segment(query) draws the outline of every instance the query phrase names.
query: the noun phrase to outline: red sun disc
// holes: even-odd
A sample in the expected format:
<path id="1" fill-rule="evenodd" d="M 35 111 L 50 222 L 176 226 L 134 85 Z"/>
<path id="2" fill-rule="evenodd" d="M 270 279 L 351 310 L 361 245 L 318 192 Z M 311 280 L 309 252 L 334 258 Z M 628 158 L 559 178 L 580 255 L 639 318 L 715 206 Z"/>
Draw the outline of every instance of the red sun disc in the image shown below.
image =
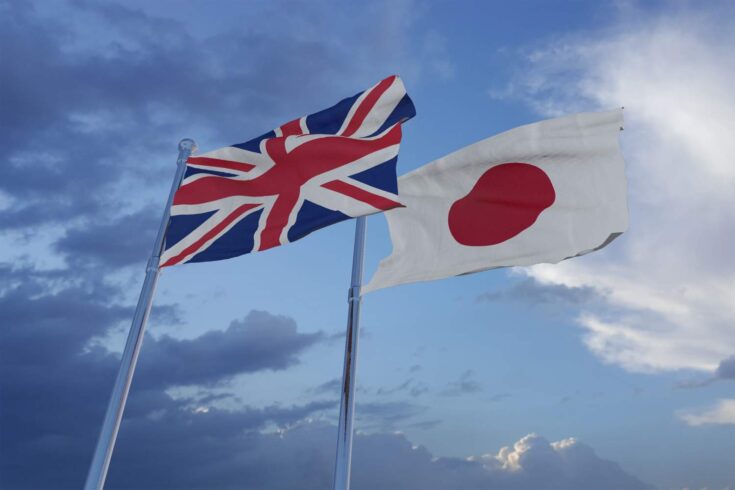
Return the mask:
<path id="1" fill-rule="evenodd" d="M 543 170 L 533 164 L 512 162 L 493 166 L 482 175 L 468 194 L 452 204 L 448 217 L 450 232 L 456 241 L 465 246 L 487 246 L 499 244 L 512 238 L 531 226 L 543 211 L 555 202 L 555 191 L 550 179 Z"/>

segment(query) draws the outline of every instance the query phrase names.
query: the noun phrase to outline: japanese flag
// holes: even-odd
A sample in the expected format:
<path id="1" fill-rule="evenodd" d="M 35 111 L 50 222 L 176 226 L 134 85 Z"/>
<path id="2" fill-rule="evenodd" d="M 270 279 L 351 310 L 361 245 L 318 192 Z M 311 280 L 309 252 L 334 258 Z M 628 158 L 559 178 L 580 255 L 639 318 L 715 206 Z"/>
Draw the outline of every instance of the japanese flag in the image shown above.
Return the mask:
<path id="1" fill-rule="evenodd" d="M 398 178 L 399 195 L 405 206 L 386 212 L 393 246 L 393 253 L 381 262 L 372 280 L 362 289 L 366 292 L 400 284 L 437 279 L 506 266 L 525 266 L 538 263 L 553 263 L 603 248 L 628 228 L 624 163 L 619 147 L 619 131 L 622 127 L 622 109 L 608 112 L 577 114 L 519 127 L 468 146 Z"/>

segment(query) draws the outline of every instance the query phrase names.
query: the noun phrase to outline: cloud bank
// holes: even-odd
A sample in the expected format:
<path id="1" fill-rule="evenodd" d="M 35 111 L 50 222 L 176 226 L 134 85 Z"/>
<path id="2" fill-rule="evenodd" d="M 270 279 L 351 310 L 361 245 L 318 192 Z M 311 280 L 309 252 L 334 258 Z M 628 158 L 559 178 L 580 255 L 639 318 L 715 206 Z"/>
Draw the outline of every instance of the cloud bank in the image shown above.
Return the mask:
<path id="1" fill-rule="evenodd" d="M 591 448 L 572 439 L 551 443 L 536 435 L 526 436 L 511 447 L 505 447 L 495 454 L 464 459 L 435 457 L 425 448 L 413 445 L 400 433 L 377 433 L 373 434 L 358 434 L 355 441 L 351 487 L 357 490 L 404 490 L 408 488 L 431 490 L 461 489 L 472 490 L 502 489 L 507 490 L 590 490 L 653 490 L 650 486 L 627 474 L 616 464 L 599 458 Z M 296 488 L 307 490 L 320 490 L 331 487 L 332 479 L 335 427 L 327 424 L 304 421 L 290 428 L 273 433 L 253 432 L 224 434 L 217 432 L 218 438 L 206 437 L 196 429 L 201 422 L 195 421 L 195 429 L 179 440 L 183 445 L 159 447 L 145 451 L 145 457 L 129 445 L 124 457 L 126 471 L 112 470 L 110 474 L 110 488 L 252 489 L 289 490 Z M 170 471 L 156 470 L 151 479 L 151 473 L 158 464 Z"/>
<path id="2" fill-rule="evenodd" d="M 146 340 L 117 443 L 106 489 L 129 489 L 323 489 L 331 486 L 336 427 L 311 420 L 332 420 L 337 410 L 337 398 L 321 396 L 298 405 L 254 408 L 237 402 L 235 409 L 223 409 L 218 400 L 238 397 L 226 391 L 226 381 L 237 374 L 286 369 L 296 364 L 301 353 L 316 343 L 329 341 L 323 334 L 301 334 L 292 319 L 257 310 L 219 331 L 210 331 L 190 340 L 149 336 Z M 62 271 L 19 270 L 0 266 L 1 284 L 9 285 L 0 292 L 0 307 L 5 322 L 0 332 L 0 391 L 3 395 L 0 416 L 0 487 L 11 489 L 52 489 L 79 488 L 84 480 L 119 358 L 94 340 L 130 318 L 130 308 L 107 302 L 119 294 L 115 287 L 94 282 L 94 273 L 71 279 Z M 376 432 L 356 437 L 353 470 L 353 489 L 478 489 L 501 488 L 510 490 L 553 489 L 641 490 L 650 488 L 614 464 L 598 457 L 592 449 L 571 439 L 553 444 L 533 434 L 495 454 L 466 459 L 438 458 L 392 430 L 410 426 L 423 407 L 404 402 L 359 404 L 360 426 Z M 193 395 L 172 397 L 169 388 L 194 385 L 199 391 Z M 475 392 L 470 373 L 464 373 L 454 389 Z M 220 388 L 215 395 L 206 389 L 216 383 Z"/>
<path id="3" fill-rule="evenodd" d="M 83 483 L 120 358 L 96 340 L 130 320 L 132 308 L 108 301 L 121 295 L 121 290 L 98 279 L 93 271 L 77 270 L 73 275 L 63 270 L 41 271 L 0 266 L 0 311 L 3 317 L 0 332 L 0 487 L 11 489 L 46 489 L 79 488 Z M 234 321 L 223 331 L 210 331 L 190 340 L 148 336 L 145 342 L 117 444 L 113 467 L 131 464 L 130 469 L 150 461 L 153 454 L 164 466 L 150 466 L 133 488 L 165 488 L 155 483 L 177 464 L 180 451 L 198 452 L 208 444 L 214 446 L 246 431 L 256 432 L 271 425 L 286 426 L 319 412 L 337 407 L 334 399 L 312 401 L 292 407 L 273 406 L 261 408 L 239 406 L 236 411 L 217 408 L 217 399 L 231 394 L 207 395 L 207 388 L 239 374 L 286 369 L 296 364 L 303 351 L 324 339 L 322 334 L 301 333 L 292 319 L 256 310 L 244 318 Z M 204 395 L 172 397 L 170 387 L 197 385 Z"/>
<path id="4" fill-rule="evenodd" d="M 594 289 L 605 301 L 607 307 L 586 307 L 579 318 L 587 347 L 603 360 L 632 371 L 651 372 L 686 369 L 711 372 L 735 351 L 735 266 L 730 245 L 735 238 L 735 192 L 735 166 L 731 164 L 735 141 L 730 135 L 735 123 L 735 96 L 731 88 L 735 73 L 735 60 L 731 54 L 735 39 L 735 10 L 731 4 L 712 4 L 709 15 L 690 9 L 659 16 L 644 15 L 623 6 L 619 22 L 607 30 L 558 39 L 541 49 L 527 53 L 526 73 L 505 89 L 491 93 L 496 97 L 521 97 L 542 113 L 551 116 L 570 112 L 626 106 L 626 131 L 621 135 L 630 187 L 629 203 L 631 222 L 629 231 L 612 246 L 596 254 L 555 265 L 539 265 L 526 272 L 542 285 Z"/>

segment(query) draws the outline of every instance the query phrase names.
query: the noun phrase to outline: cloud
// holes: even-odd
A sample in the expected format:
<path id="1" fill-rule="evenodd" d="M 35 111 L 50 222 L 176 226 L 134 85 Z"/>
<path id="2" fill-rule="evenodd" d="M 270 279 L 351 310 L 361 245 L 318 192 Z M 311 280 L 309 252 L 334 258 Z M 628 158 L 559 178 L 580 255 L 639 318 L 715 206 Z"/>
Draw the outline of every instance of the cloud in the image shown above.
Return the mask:
<path id="1" fill-rule="evenodd" d="M 499 402 L 508 398 L 512 397 L 512 393 L 498 393 L 489 397 L 489 401 L 494 402 Z"/>
<path id="2" fill-rule="evenodd" d="M 701 377 L 697 379 L 688 379 L 677 382 L 675 386 L 678 388 L 699 388 L 707 386 L 719 380 L 730 380 L 735 379 L 735 355 L 721 361 L 712 375 L 708 377 Z"/>
<path id="3" fill-rule="evenodd" d="M 713 372 L 718 362 L 735 352 L 735 329 L 731 328 L 735 310 L 732 292 L 735 281 L 735 263 L 728 245 L 735 239 L 735 225 L 731 211 L 735 206 L 735 168 L 729 163 L 735 153 L 735 140 L 728 135 L 735 122 L 735 97 L 730 87 L 735 71 L 731 48 L 735 40 L 735 12 L 731 3 L 713 5 L 708 14 L 685 6 L 657 16 L 639 14 L 635 8 L 621 7 L 619 22 L 607 29 L 550 40 L 545 47 L 527 52 L 527 63 L 512 85 L 495 94 L 524 99 L 545 115 L 626 106 L 626 130 L 621 134 L 629 181 L 630 229 L 623 237 L 601 252 L 555 265 L 539 265 L 526 270 L 540 285 L 593 289 L 608 304 L 586 306 L 578 321 L 585 330 L 585 343 L 600 359 L 632 371 L 647 372 L 686 369 Z"/>
<path id="4" fill-rule="evenodd" d="M 587 286 L 579 287 L 572 287 L 556 284 L 542 284 L 532 278 L 527 277 L 507 287 L 484 293 L 475 298 L 480 302 L 513 301 L 523 302 L 531 304 L 555 304 L 564 303 L 574 305 L 586 304 L 596 299 L 598 295 L 595 289 Z"/>
<path id="5" fill-rule="evenodd" d="M 716 376 L 721 379 L 735 379 L 735 355 L 721 361 L 720 362 L 715 372 Z"/>
<path id="6" fill-rule="evenodd" d="M 301 334 L 292 319 L 263 312 L 253 312 L 222 331 L 208 332 L 191 340 L 147 337 L 109 473 L 108 488 L 165 489 L 298 488 L 311 489 L 330 487 L 336 429 L 332 425 L 307 421 L 336 416 L 337 399 L 316 400 L 290 406 L 273 405 L 259 408 L 229 402 L 226 410 L 217 403 L 223 398 L 234 399 L 230 393 L 174 397 L 166 390 L 172 386 L 196 383 L 201 387 L 241 372 L 287 368 L 295 363 L 300 352 L 324 337 L 320 334 Z M 84 480 L 119 358 L 93 340 L 130 317 L 129 307 L 110 305 L 106 300 L 118 294 L 114 287 L 96 289 L 86 276 L 73 281 L 57 271 L 20 270 L 1 265 L 3 290 L 0 294 L 0 306 L 6 322 L 0 332 L 0 388 L 2 392 L 0 486 L 15 489 L 78 488 Z M 541 477 L 550 484 L 546 488 L 588 488 L 597 476 L 617 489 L 647 488 L 611 463 L 599 459 L 590 451 L 581 455 L 579 466 L 562 450 L 541 442 L 516 447 L 517 458 L 502 450 L 505 460 L 519 461 L 513 468 L 485 455 L 473 461 L 436 457 L 396 433 L 385 433 L 400 428 L 433 428 L 440 421 L 420 419 L 426 407 L 408 402 L 361 403 L 357 408 L 359 426 L 376 432 L 356 436 L 353 489 L 398 489 L 420 484 L 427 489 L 503 487 L 534 490 Z"/>
<path id="7" fill-rule="evenodd" d="M 342 387 L 342 378 L 334 378 L 317 386 L 310 390 L 312 392 L 318 394 L 334 394 L 339 395 L 341 391 Z"/>
<path id="8" fill-rule="evenodd" d="M 147 336 L 137 371 L 141 383 L 157 386 L 196 385 L 205 385 L 228 379 L 236 374 L 264 370 L 283 370 L 298 363 L 298 356 L 307 348 L 324 339 L 324 334 L 320 332 L 307 334 L 298 332 L 296 322 L 290 318 L 256 310 L 251 312 L 243 319 L 234 321 L 223 331 L 209 331 L 193 339 L 177 339 L 167 335 L 157 338 Z"/>
<path id="9" fill-rule="evenodd" d="M 513 446 L 501 449 L 498 453 L 465 459 L 451 458 L 436 458 L 424 448 L 411 445 L 403 436 L 379 434 L 364 437 L 356 442 L 353 478 L 355 488 L 373 488 L 394 489 L 405 488 L 442 489 L 453 488 L 476 489 L 501 488 L 509 490 L 552 489 L 623 489 L 628 490 L 652 488 L 623 472 L 616 464 L 600 459 L 591 448 L 571 439 L 553 443 L 535 435 L 526 436 Z"/>
<path id="10" fill-rule="evenodd" d="M 403 393 L 407 393 L 413 397 L 417 397 L 429 391 L 428 386 L 424 383 L 413 378 L 409 378 L 397 385 L 389 388 L 387 387 L 381 387 L 376 390 L 376 395 L 380 396 Z M 408 372 L 416 372 L 412 368 Z"/>
<path id="11" fill-rule="evenodd" d="M 24 365 L 34 359 L 40 362 L 52 362 L 65 352 L 78 352 L 85 348 L 93 337 L 102 336 L 111 329 L 130 320 L 133 310 L 129 306 L 116 304 L 110 301 L 120 293 L 114 288 L 98 280 L 78 283 L 72 279 L 61 282 L 59 271 L 42 272 L 26 269 L 15 269 L 5 265 L 0 267 L 0 277 L 6 289 L 0 291 L 0 308 L 2 312 L 3 326 L 0 330 L 0 356 L 7 366 Z"/>
<path id="12" fill-rule="evenodd" d="M 149 207 L 140 211 L 117 217 L 97 218 L 96 221 L 74 226 L 66 230 L 63 236 L 54 243 L 55 250 L 63 255 L 72 266 L 89 265 L 117 268 L 133 264 L 145 263 L 151 252 L 160 221 L 160 212 Z"/>
<path id="13" fill-rule="evenodd" d="M 380 402 L 368 402 L 358 403 L 355 412 L 359 427 L 363 430 L 394 430 L 413 419 L 423 414 L 427 409 L 427 407 L 415 403 L 404 401 L 382 401 Z"/>
<path id="14" fill-rule="evenodd" d="M 625 473 L 616 464 L 599 458 L 592 448 L 571 438 L 551 443 L 538 435 L 530 434 L 517 442 L 511 447 L 504 447 L 495 455 L 485 455 L 476 459 L 482 462 L 484 467 L 493 471 L 500 481 L 507 482 L 507 488 L 513 489 L 518 488 L 573 489 L 594 488 L 599 490 L 608 489 L 619 489 L 654 488 Z"/>
<path id="15" fill-rule="evenodd" d="M 474 489 L 501 488 L 509 490 L 535 490 L 539 488 L 565 490 L 648 490 L 652 488 L 621 470 L 616 464 L 599 458 L 591 448 L 571 439 L 552 443 L 534 435 L 527 436 L 510 448 L 503 448 L 498 454 L 466 459 L 434 457 L 427 449 L 414 445 L 401 434 L 391 433 L 358 434 L 355 439 L 352 475 L 352 488 L 359 490 L 378 488 L 389 490 L 412 488 L 435 490 L 454 488 Z M 304 422 L 276 433 L 252 432 L 248 433 L 218 432 L 219 438 L 200 439 L 196 433 L 184 435 L 181 447 L 169 446 L 159 452 L 144 454 L 129 447 L 124 466 L 136 471 L 119 471 L 124 465 L 113 466 L 110 473 L 109 488 L 179 488 L 183 489 L 206 488 L 214 489 L 241 488 L 284 490 L 296 487 L 306 490 L 327 488 L 331 486 L 335 427 L 329 424 Z M 195 440 L 203 444 L 196 453 L 190 449 Z M 191 416 L 194 420 L 209 413 Z M 178 464 L 174 467 L 168 467 L 174 459 Z M 162 467 L 160 471 L 152 473 L 154 467 Z"/>
<path id="16" fill-rule="evenodd" d="M 110 301 L 121 296 L 121 291 L 92 274 L 72 274 L 63 270 L 44 271 L 0 265 L 0 310 L 4 319 L 0 334 L 0 441 L 0 488 L 79 488 L 85 475 L 119 362 L 119 356 L 109 351 L 96 340 L 130 320 L 133 308 Z M 166 390 L 173 386 L 195 384 L 202 386 L 228 379 L 240 373 L 285 369 L 298 362 L 298 354 L 324 337 L 318 333 L 302 334 L 292 319 L 255 310 L 242 320 L 233 321 L 225 331 L 212 331 L 190 340 L 148 336 L 146 340 L 126 410 L 115 459 L 124 461 L 126 452 L 133 452 L 140 459 L 140 447 L 145 447 L 148 454 L 170 450 L 172 455 L 182 433 L 202 438 L 189 449 L 196 452 L 203 442 L 232 432 L 261 430 L 268 425 L 286 426 L 325 409 L 336 409 L 336 399 L 314 401 L 290 407 L 275 406 L 256 408 L 241 405 L 235 410 L 227 411 L 217 407 L 219 396 L 173 397 Z M 177 321 L 174 308 L 168 308 L 158 321 Z"/>
<path id="17" fill-rule="evenodd" d="M 442 391 L 442 394 L 446 396 L 456 396 L 458 395 L 476 393 L 482 391 L 482 386 L 478 381 L 474 379 L 474 372 L 471 370 L 466 370 L 460 375 L 459 379 L 449 384 L 446 389 Z"/>
<path id="18" fill-rule="evenodd" d="M 388 10 L 377 4 L 356 16 L 339 13 L 326 3 L 312 3 L 295 10 L 281 1 L 251 7 L 253 17 L 278 18 L 278 22 L 254 23 L 208 36 L 183 23 L 110 2 L 69 1 L 52 3 L 3 2 L 0 8 L 0 44 L 5 64 L 14 68 L 0 72 L 0 107 L 0 144 L 3 149 L 3 176 L 0 195 L 8 204 L 0 215 L 0 229 L 36 231 L 39 225 L 73 227 L 57 246 L 62 253 L 88 251 L 87 258 L 105 258 L 122 265 L 134 262 L 137 253 L 149 246 L 148 234 L 122 241 L 114 252 L 103 245 L 135 223 L 155 232 L 163 196 L 172 177 L 176 144 L 182 136 L 194 136 L 204 149 L 247 140 L 299 115 L 318 110 L 337 101 L 334 96 L 349 96 L 403 65 L 417 74 L 421 66 L 407 51 L 412 6 L 407 2 Z M 138 213 L 155 203 L 153 212 Z"/>
<path id="19" fill-rule="evenodd" d="M 721 425 L 735 425 L 735 399 L 721 399 L 715 404 L 708 408 L 703 409 L 680 411 L 678 417 L 689 425 L 694 426 L 710 425 L 714 424 Z"/>

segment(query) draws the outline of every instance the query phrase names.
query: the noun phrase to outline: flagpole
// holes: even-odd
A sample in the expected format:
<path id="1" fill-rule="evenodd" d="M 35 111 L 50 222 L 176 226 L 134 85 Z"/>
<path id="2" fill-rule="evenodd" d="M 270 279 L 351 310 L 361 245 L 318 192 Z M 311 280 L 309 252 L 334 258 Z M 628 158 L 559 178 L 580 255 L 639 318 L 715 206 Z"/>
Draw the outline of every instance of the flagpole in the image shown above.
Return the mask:
<path id="1" fill-rule="evenodd" d="M 146 275 L 122 357 L 118 373 L 109 402 L 85 485 L 84 490 L 102 490 L 104 485 L 116 439 L 122 418 L 135 368 L 144 336 L 146 324 L 149 316 L 160 271 L 159 267 L 160 255 L 163 249 L 165 235 L 170 216 L 170 209 L 174 195 L 179 186 L 185 171 L 187 159 L 196 147 L 194 141 L 188 138 L 180 141 L 178 146 L 179 152 L 177 163 L 177 168 L 150 258 L 146 268 Z"/>
<path id="2" fill-rule="evenodd" d="M 356 368 L 358 347 L 362 280 L 366 225 L 366 216 L 356 218 L 356 223 L 351 285 L 348 294 L 349 309 L 345 345 L 345 351 L 338 434 L 334 476 L 334 490 L 349 490 L 350 482 L 355 396 Z"/>

